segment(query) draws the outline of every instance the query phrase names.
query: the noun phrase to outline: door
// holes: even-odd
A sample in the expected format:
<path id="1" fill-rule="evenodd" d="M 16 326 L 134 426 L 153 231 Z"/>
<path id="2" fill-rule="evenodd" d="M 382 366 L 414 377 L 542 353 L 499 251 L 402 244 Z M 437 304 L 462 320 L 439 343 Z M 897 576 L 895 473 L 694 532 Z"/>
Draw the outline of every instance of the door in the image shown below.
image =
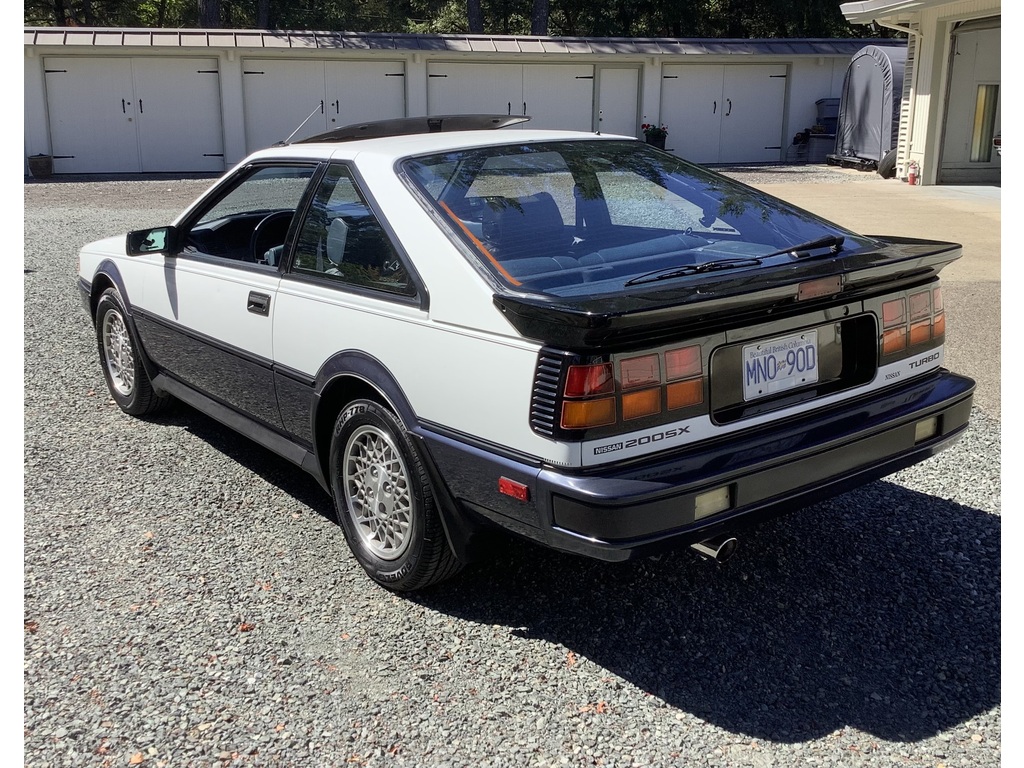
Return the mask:
<path id="1" fill-rule="evenodd" d="M 219 172 L 224 170 L 219 72 L 216 59 L 156 59 L 136 58 L 132 62 L 141 169 L 146 172 L 178 171 L 182 170 Z"/>
<path id="2" fill-rule="evenodd" d="M 326 62 L 325 74 L 327 131 L 354 123 L 404 117 L 406 113 L 405 72 L 403 62 Z"/>
<path id="3" fill-rule="evenodd" d="M 325 132 L 327 128 L 325 89 L 325 66 L 323 61 L 294 61 L 249 59 L 243 62 L 243 96 L 247 151 L 252 152 L 285 140 L 294 133 L 293 141 Z"/>
<path id="4" fill-rule="evenodd" d="M 263 165 L 239 170 L 233 190 L 201 207 L 183 224 L 183 247 L 179 254 L 155 259 L 145 273 L 144 290 L 134 300 L 139 331 L 148 354 L 160 368 L 199 391 L 266 424 L 280 428 L 282 422 L 274 389 L 272 328 L 280 276 L 277 254 L 282 253 L 290 222 L 317 167 L 311 165 Z"/>
<path id="5" fill-rule="evenodd" d="M 952 63 L 942 145 L 941 165 L 938 179 L 940 183 L 998 183 L 1001 179 L 1001 157 L 993 150 L 992 139 L 1000 130 L 1001 106 L 1001 28 L 981 29 L 966 27 L 952 36 Z"/>
<path id="6" fill-rule="evenodd" d="M 662 93 L 662 121 L 668 129 L 667 148 L 688 160 L 700 163 L 776 162 L 781 159 L 783 122 L 787 75 L 785 64 L 733 65 L 668 65 L 663 68 Z"/>
<path id="7" fill-rule="evenodd" d="M 519 64 L 501 64 L 429 63 L 428 68 L 428 89 L 427 96 L 428 114 L 433 115 L 460 114 L 522 114 L 523 88 L 523 67 Z"/>
<path id="8" fill-rule="evenodd" d="M 132 77 L 132 60 L 128 58 L 107 58 L 49 57 L 44 60 L 44 68 L 52 154 L 55 173 L 135 173 L 141 170 Z"/>
<path id="9" fill-rule="evenodd" d="M 723 99 L 721 145 L 718 162 L 725 163 L 752 162 L 778 162 L 781 158 L 784 102 L 785 103 L 787 67 L 783 64 L 724 66 Z"/>
<path id="10" fill-rule="evenodd" d="M 598 97 L 596 121 L 596 130 L 601 133 L 631 136 L 639 136 L 638 106 L 640 70 L 636 68 L 597 67 Z"/>
<path id="11" fill-rule="evenodd" d="M 560 65 L 528 64 L 522 66 L 522 109 L 517 113 L 532 116 L 525 128 L 591 131 L 593 121 L 594 69 L 592 65 Z M 520 105 L 515 103 L 511 112 L 516 115 Z"/>
<path id="12" fill-rule="evenodd" d="M 724 65 L 665 65 L 663 69 L 661 96 L 661 121 L 668 129 L 666 148 L 687 160 L 699 163 L 715 163 L 719 161 L 723 104 Z"/>

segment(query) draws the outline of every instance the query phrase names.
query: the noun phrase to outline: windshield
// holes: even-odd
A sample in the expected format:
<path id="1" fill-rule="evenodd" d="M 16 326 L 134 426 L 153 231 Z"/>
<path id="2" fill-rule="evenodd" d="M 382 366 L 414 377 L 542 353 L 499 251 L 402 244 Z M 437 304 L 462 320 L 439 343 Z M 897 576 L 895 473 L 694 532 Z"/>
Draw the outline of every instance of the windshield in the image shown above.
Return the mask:
<path id="1" fill-rule="evenodd" d="M 657 276 L 658 281 L 686 280 L 719 269 L 756 269 L 806 258 L 853 252 L 870 245 L 870 241 L 749 187 L 636 142 L 596 140 L 511 145 L 463 150 L 409 159 L 402 164 L 411 179 L 432 200 L 454 232 L 477 252 L 483 265 L 516 290 L 563 296 L 597 295 L 631 291 Z M 827 240 L 833 246 L 793 254 L 786 249 Z"/>

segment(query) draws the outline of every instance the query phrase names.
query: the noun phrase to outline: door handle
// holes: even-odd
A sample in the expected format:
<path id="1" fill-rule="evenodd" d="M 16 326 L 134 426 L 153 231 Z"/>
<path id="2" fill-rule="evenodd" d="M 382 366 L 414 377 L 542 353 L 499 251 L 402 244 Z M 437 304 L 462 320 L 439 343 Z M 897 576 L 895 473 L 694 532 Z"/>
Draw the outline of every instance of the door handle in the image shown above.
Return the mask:
<path id="1" fill-rule="evenodd" d="M 139 104 L 138 103 L 139 109 L 139 113 L 142 114 L 144 113 L 143 106 L 143 101 L 140 97 L 138 100 Z"/>
<path id="2" fill-rule="evenodd" d="M 123 98 L 122 101 L 122 112 L 126 114 L 126 102 Z"/>
<path id="3" fill-rule="evenodd" d="M 716 114 L 717 110 L 717 100 L 714 100 L 713 103 L 713 114 Z"/>
<path id="4" fill-rule="evenodd" d="M 512 114 L 511 113 L 511 102 L 508 102 L 508 115 Z"/>
<path id="5" fill-rule="evenodd" d="M 523 115 L 525 116 L 527 113 L 527 103 L 525 100 L 523 103 Z"/>
<path id="6" fill-rule="evenodd" d="M 324 114 L 324 100 L 320 100 L 320 110 L 321 114 Z"/>
<path id="7" fill-rule="evenodd" d="M 270 296 L 268 295 L 251 291 L 248 296 L 247 305 L 247 312 L 265 316 L 269 316 L 270 300 Z"/>
<path id="8" fill-rule="evenodd" d="M 732 104 L 731 99 L 727 99 L 727 105 L 728 103 L 727 111 L 725 115 L 727 117 L 731 114 Z"/>

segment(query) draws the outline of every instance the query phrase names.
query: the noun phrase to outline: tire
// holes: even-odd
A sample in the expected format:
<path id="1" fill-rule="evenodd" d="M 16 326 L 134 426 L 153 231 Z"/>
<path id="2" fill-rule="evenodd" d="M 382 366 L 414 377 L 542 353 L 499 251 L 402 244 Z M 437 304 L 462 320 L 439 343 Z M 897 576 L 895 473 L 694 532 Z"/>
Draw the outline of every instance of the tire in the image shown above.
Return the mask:
<path id="1" fill-rule="evenodd" d="M 889 179 L 895 177 L 896 169 L 897 149 L 892 149 L 887 152 L 879 163 L 877 168 L 877 172 L 882 178 Z"/>
<path id="2" fill-rule="evenodd" d="M 145 416 L 155 413 L 169 403 L 170 397 L 156 392 L 142 363 L 140 351 L 128 320 L 128 316 L 120 297 L 115 289 L 109 288 L 101 295 L 96 308 L 95 323 L 100 361 L 108 389 L 112 398 L 125 413 L 135 416 Z"/>
<path id="3" fill-rule="evenodd" d="M 370 577 L 379 584 L 394 591 L 407 592 L 422 589 L 452 576 L 462 568 L 446 538 L 426 471 L 416 449 L 398 418 L 377 402 L 358 400 L 349 404 L 337 418 L 330 449 L 330 479 L 338 517 L 353 555 Z"/>

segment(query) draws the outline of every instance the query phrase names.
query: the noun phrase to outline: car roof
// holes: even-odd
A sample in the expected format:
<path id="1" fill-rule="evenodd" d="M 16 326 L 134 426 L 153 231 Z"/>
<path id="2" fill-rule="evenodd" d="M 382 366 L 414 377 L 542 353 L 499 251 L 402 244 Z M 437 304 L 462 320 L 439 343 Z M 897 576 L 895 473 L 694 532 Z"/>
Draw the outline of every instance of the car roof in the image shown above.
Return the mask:
<path id="1" fill-rule="evenodd" d="M 336 142 L 301 143 L 272 147 L 252 153 L 247 160 L 302 158 L 321 159 L 353 159 L 357 154 L 370 153 L 382 159 L 398 160 L 406 157 L 464 149 L 515 144 L 564 141 L 625 140 L 637 141 L 636 137 L 575 131 L 506 128 L 494 130 L 476 130 L 413 134 L 362 139 L 352 139 Z"/>

